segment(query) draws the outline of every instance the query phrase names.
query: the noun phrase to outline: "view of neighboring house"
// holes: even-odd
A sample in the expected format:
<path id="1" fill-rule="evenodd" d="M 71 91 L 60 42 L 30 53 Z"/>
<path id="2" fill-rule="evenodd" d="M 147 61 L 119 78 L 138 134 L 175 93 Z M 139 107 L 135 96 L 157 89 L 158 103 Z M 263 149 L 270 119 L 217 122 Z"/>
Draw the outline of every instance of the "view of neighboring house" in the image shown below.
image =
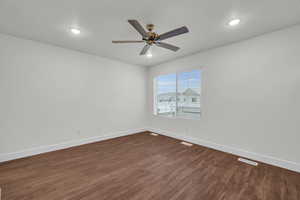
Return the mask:
<path id="1" fill-rule="evenodd" d="M 175 100 L 177 95 L 177 117 L 178 115 L 185 116 L 191 116 L 195 117 L 200 116 L 200 94 L 198 93 L 194 90 L 190 88 L 189 88 L 182 92 L 183 93 L 178 92 L 176 96 L 176 92 L 162 93 L 157 95 L 157 113 L 160 115 L 170 116 L 174 116 L 176 113 L 176 102 Z"/>

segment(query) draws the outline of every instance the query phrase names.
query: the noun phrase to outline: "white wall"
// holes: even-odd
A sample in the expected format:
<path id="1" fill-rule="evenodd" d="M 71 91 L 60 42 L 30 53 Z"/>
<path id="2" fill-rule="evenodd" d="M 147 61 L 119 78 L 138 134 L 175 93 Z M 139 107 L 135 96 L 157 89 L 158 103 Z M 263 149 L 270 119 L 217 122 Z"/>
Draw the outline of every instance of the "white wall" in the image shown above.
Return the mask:
<path id="1" fill-rule="evenodd" d="M 109 134 L 113 134 L 120 131 L 132 131 L 145 127 L 146 91 L 146 71 L 144 67 L 130 65 L 106 59 L 40 43 L 16 38 L 5 35 L 0 35 L 0 156 L 2 154 L 26 150 L 32 148 Z"/>
<path id="2" fill-rule="evenodd" d="M 153 67 L 149 69 L 148 85 L 149 91 L 148 99 L 149 121 L 149 127 L 164 132 L 173 133 L 182 137 L 207 141 L 229 147 L 289 161 L 300 163 L 300 55 L 300 25 L 291 28 L 271 33 L 244 41 L 204 52 Z M 152 106 L 153 94 L 152 81 L 155 76 L 162 74 L 192 69 L 199 68 L 203 70 L 202 107 L 202 116 L 200 120 L 169 119 L 152 115 Z"/>
<path id="3" fill-rule="evenodd" d="M 138 130 L 147 126 L 152 129 L 173 133 L 184 138 L 193 138 L 227 146 L 300 164 L 300 135 L 299 130 L 300 114 L 300 25 L 291 28 L 268 34 L 241 42 L 204 52 L 153 67 L 148 69 L 148 75 L 145 68 L 126 64 L 57 47 L 0 34 L 0 155 L 65 142 L 98 136 L 107 135 L 122 131 Z M 198 68 L 203 69 L 202 108 L 202 116 L 200 120 L 169 119 L 152 115 L 152 103 L 153 95 L 152 80 L 156 75 L 188 70 Z M 144 105 L 147 99 L 148 106 Z M 148 96 L 146 100 L 147 88 Z"/>

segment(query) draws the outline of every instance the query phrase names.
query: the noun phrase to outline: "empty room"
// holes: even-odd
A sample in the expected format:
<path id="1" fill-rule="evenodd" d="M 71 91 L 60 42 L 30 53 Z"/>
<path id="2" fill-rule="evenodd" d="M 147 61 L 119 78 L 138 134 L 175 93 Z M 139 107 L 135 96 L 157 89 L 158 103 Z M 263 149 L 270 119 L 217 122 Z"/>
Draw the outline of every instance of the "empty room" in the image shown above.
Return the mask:
<path id="1" fill-rule="evenodd" d="M 300 200 L 300 0 L 225 0 L 151 0 L 96 0 L 0 0 L 0 200 Z"/>

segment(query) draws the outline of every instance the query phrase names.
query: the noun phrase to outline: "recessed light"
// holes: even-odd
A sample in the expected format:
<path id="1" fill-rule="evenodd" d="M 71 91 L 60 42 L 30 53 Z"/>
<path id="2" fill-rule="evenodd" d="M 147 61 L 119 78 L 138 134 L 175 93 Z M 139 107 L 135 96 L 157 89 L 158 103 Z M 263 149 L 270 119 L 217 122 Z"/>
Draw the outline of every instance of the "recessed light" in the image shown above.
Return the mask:
<path id="1" fill-rule="evenodd" d="M 152 54 L 153 53 L 149 52 L 145 55 L 149 58 L 152 58 Z"/>
<path id="2" fill-rule="evenodd" d="M 228 24 L 231 26 L 237 26 L 240 22 L 242 20 L 238 19 L 235 19 L 231 20 Z"/>
<path id="3" fill-rule="evenodd" d="M 80 29 L 76 28 L 72 28 L 70 29 L 71 33 L 73 33 L 75 35 L 79 35 L 81 33 Z"/>

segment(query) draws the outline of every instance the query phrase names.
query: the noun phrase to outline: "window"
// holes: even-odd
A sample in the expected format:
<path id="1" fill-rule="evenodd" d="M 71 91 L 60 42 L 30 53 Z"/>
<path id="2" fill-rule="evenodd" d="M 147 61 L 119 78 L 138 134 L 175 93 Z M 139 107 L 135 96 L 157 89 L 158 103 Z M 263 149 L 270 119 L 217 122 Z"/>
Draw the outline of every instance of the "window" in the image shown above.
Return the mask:
<path id="1" fill-rule="evenodd" d="M 175 116 L 176 110 L 176 100 L 175 102 L 176 96 L 176 74 L 167 74 L 169 75 L 160 76 L 155 79 L 155 83 L 156 109 L 156 114 L 159 115 L 167 116 L 171 117 Z"/>
<path id="2" fill-rule="evenodd" d="M 154 81 L 154 114 L 161 116 L 183 118 L 187 118 L 198 119 L 200 116 L 200 105 L 201 83 L 201 70 L 193 70 L 193 71 L 164 75 L 156 77 Z"/>

